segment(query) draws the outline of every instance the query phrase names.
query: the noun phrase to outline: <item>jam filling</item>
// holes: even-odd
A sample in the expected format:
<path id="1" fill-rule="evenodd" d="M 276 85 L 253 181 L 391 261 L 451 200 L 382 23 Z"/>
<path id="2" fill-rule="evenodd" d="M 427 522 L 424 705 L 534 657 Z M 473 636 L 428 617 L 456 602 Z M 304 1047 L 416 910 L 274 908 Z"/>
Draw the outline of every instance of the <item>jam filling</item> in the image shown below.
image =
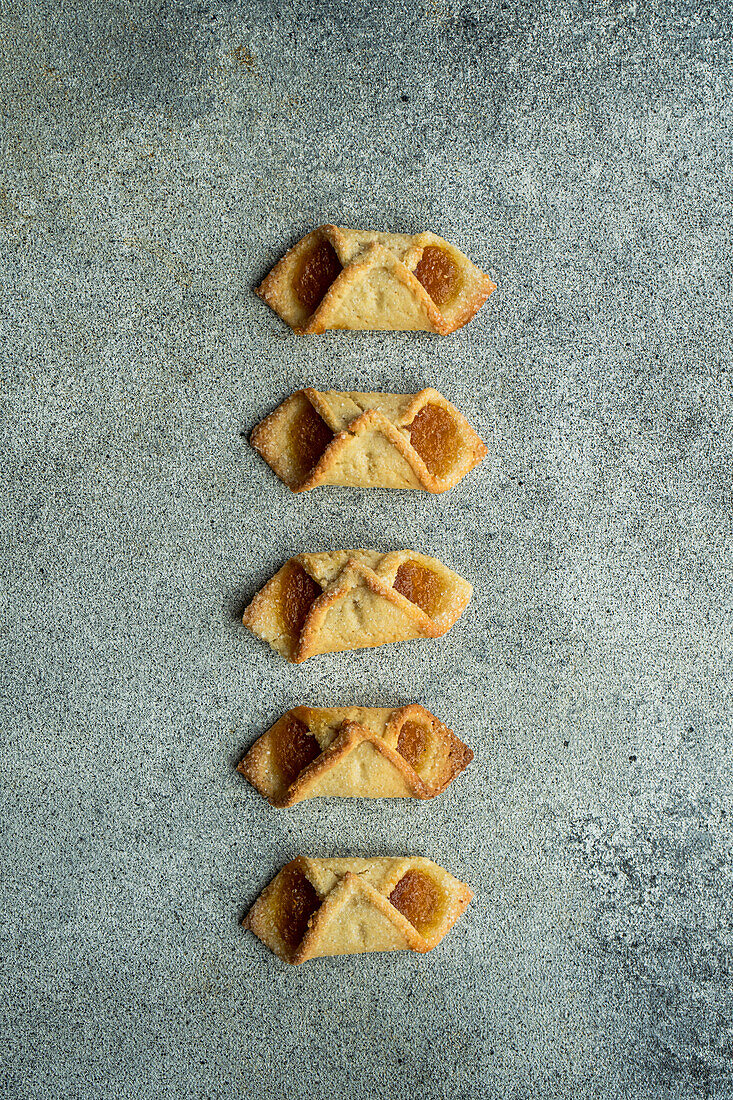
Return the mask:
<path id="1" fill-rule="evenodd" d="M 427 731 L 423 725 L 408 720 L 401 726 L 397 744 L 397 751 L 406 761 L 417 772 L 424 755 L 427 743 Z"/>
<path id="2" fill-rule="evenodd" d="M 424 249 L 420 261 L 415 269 L 414 274 L 436 305 L 443 305 L 447 303 L 454 297 L 458 289 L 458 268 L 454 261 L 441 247 L 430 245 Z"/>
<path id="3" fill-rule="evenodd" d="M 428 403 L 416 415 L 409 427 L 411 444 L 420 456 L 431 473 L 438 477 L 445 476 L 452 468 L 459 454 L 460 436 L 453 418 L 447 410 L 433 403 Z"/>
<path id="4" fill-rule="evenodd" d="M 322 588 L 310 576 L 298 562 L 291 561 L 281 581 L 280 596 L 280 613 L 284 631 L 294 639 L 298 639 L 312 604 L 322 593 Z"/>
<path id="5" fill-rule="evenodd" d="M 305 767 L 313 761 L 321 752 L 320 745 L 303 723 L 290 714 L 278 730 L 273 746 L 275 762 L 285 784 L 289 786 Z"/>
<path id="6" fill-rule="evenodd" d="M 419 933 L 424 934 L 429 931 L 434 922 L 438 906 L 441 900 L 441 893 L 435 882 L 421 871 L 409 869 L 396 885 L 389 897 L 390 903 L 414 926 Z"/>
<path id="7" fill-rule="evenodd" d="M 320 304 L 329 288 L 342 270 L 342 266 L 332 245 L 326 240 L 319 238 L 301 260 L 293 281 L 293 292 L 309 315 L 313 314 Z"/>
<path id="8" fill-rule="evenodd" d="M 304 400 L 303 408 L 297 415 L 291 425 L 289 431 L 291 452 L 301 478 L 305 477 L 317 464 L 333 437 L 333 433 L 308 400 Z"/>
<path id="9" fill-rule="evenodd" d="M 434 572 L 415 561 L 407 561 L 399 566 L 393 584 L 393 588 L 419 607 L 429 616 L 434 616 L 439 608 L 442 595 L 442 582 Z"/>
<path id="10" fill-rule="evenodd" d="M 309 920 L 320 906 L 321 900 L 309 880 L 297 868 L 287 867 L 281 872 L 278 893 L 274 909 L 275 924 L 282 938 L 289 947 L 294 948 L 300 944 L 305 934 Z"/>

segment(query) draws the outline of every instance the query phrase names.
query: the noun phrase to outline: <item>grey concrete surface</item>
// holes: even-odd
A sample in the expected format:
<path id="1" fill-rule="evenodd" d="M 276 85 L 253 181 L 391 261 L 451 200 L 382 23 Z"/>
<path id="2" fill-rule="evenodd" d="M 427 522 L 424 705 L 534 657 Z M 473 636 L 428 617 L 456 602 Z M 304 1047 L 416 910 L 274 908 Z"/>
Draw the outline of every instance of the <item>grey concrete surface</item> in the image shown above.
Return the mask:
<path id="1" fill-rule="evenodd" d="M 2 147 L 0 184 L 4 579 L 1 1094 L 24 1100 L 112 1097 L 245 1098 L 720 1098 L 733 1096 L 731 618 L 733 614 L 731 328 L 731 6 L 726 3 L 479 3 L 474 0 L 365 3 L 14 0 L 0 8 Z M 275 259 L 306 230 L 326 220 L 353 226 L 442 233 L 495 275 L 500 287 L 470 327 L 447 339 L 400 333 L 296 339 L 251 291 Z M 246 444 L 246 431 L 291 390 L 304 386 L 411 391 L 432 383 L 463 409 L 491 446 L 488 460 L 444 497 L 329 491 L 290 496 Z M 237 625 L 242 603 L 293 551 L 350 546 L 415 546 L 460 569 L 476 586 L 469 613 L 445 639 L 286 665 Z M 428 957 L 379 955 L 285 968 L 237 920 L 280 865 L 295 854 L 415 852 L 430 856 L 473 885 L 477 897 L 459 927 Z M 476 761 L 442 798 L 426 805 L 323 802 L 275 813 L 233 771 L 235 760 L 278 714 L 294 704 L 392 703 L 420 700 L 474 746 Z"/>

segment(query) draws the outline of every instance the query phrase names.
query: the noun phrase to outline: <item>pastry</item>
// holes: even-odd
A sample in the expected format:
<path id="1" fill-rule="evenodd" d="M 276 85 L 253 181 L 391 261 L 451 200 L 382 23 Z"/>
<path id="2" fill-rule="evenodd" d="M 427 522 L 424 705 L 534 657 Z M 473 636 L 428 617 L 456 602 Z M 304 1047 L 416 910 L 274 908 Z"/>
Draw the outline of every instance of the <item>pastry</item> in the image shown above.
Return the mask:
<path id="1" fill-rule="evenodd" d="M 451 730 L 419 704 L 397 708 L 315 708 L 300 706 L 289 711 L 255 742 L 237 769 L 276 807 L 287 807 L 306 799 L 322 796 L 369 798 L 409 797 L 427 799 L 438 795 L 473 760 L 473 753 Z"/>
<path id="2" fill-rule="evenodd" d="M 462 414 L 437 391 L 429 387 L 416 394 L 349 393 L 306 388 L 291 395 L 252 431 L 251 443 L 276 473 L 296 493 L 322 485 L 422 489 L 438 494 L 454 486 L 488 453 L 485 445 Z"/>
<path id="3" fill-rule="evenodd" d="M 453 245 L 429 231 L 414 235 L 352 230 L 326 224 L 308 234 L 290 249 L 259 286 L 257 293 L 298 334 L 322 333 L 329 329 L 390 330 L 421 330 L 448 335 L 469 322 L 496 286 L 494 282 Z"/>
<path id="4" fill-rule="evenodd" d="M 409 639 L 439 637 L 448 631 L 465 609 L 473 592 L 470 584 L 436 559 L 408 550 L 383 553 L 369 549 L 300 554 L 288 561 L 255 596 L 242 615 L 244 625 L 292 663 L 299 663 L 316 654 L 364 648 Z"/>
<path id="5" fill-rule="evenodd" d="M 259 897 L 242 923 L 286 963 L 299 964 L 310 958 L 379 951 L 410 950 L 426 952 L 435 947 L 464 912 L 474 895 L 468 887 L 433 862 L 422 857 L 317 859 L 298 857 L 285 866 Z"/>

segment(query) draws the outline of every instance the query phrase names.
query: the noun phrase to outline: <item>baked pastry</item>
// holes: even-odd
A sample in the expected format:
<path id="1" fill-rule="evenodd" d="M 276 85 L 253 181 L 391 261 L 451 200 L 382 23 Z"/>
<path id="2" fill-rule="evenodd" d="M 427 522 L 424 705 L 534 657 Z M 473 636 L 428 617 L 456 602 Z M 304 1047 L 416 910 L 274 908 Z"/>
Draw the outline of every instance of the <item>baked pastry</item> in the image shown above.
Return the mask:
<path id="1" fill-rule="evenodd" d="M 421 857 L 375 858 L 334 858 L 318 859 L 298 857 L 285 866 L 259 897 L 242 923 L 286 963 L 299 964 L 310 958 L 380 951 L 409 950 L 426 952 L 434 948 L 463 913 L 474 896 L 469 888 L 433 862 Z"/>
<path id="2" fill-rule="evenodd" d="M 437 391 L 429 387 L 414 395 L 321 391 L 309 387 L 293 394 L 253 430 L 251 443 L 279 477 L 297 493 L 322 485 L 335 485 L 405 489 L 424 489 L 437 494 L 454 486 L 488 453 L 485 445 L 460 412 Z"/>
<path id="3" fill-rule="evenodd" d="M 331 329 L 388 330 L 421 330 L 448 335 L 469 322 L 496 286 L 493 281 L 453 245 L 429 231 L 413 235 L 353 230 L 326 224 L 312 231 L 291 248 L 260 285 L 256 292 L 298 334 L 316 334 Z"/>
<path id="4" fill-rule="evenodd" d="M 421 705 L 414 704 L 399 708 L 315 708 L 300 706 L 289 711 L 255 742 L 237 768 L 275 807 L 288 807 L 306 799 L 322 796 L 369 798 L 431 798 L 439 794 L 473 760 L 473 753 L 454 733 Z"/>
<path id="5" fill-rule="evenodd" d="M 418 638 L 436 638 L 447 632 L 466 608 L 472 593 L 471 585 L 436 559 L 408 550 L 384 553 L 359 549 L 297 555 L 289 560 L 255 596 L 242 615 L 244 625 L 292 663 L 299 663 L 316 654 L 356 649 Z"/>

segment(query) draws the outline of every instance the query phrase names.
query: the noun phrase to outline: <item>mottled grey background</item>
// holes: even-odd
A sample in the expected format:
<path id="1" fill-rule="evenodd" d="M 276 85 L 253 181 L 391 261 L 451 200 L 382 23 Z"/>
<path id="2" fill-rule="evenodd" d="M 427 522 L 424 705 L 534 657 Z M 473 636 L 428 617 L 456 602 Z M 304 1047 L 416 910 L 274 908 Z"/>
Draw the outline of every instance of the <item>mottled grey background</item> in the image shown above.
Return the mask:
<path id="1" fill-rule="evenodd" d="M 12 0 L 2 8 L 1 344 L 4 456 L 0 505 L 5 532 L 3 720 L 2 1090 L 20 1100 L 128 1097 L 422 1098 L 720 1098 L 733 1096 L 731 618 L 733 614 L 731 328 L 731 6 L 726 3 L 487 3 L 470 0 L 232 3 L 221 0 Z M 490 458 L 445 496 L 323 491 L 292 497 L 246 445 L 247 430 L 291 390 L 304 386 L 412 391 L 431 383 L 460 405 L 490 444 Z M 446 339 L 406 333 L 295 338 L 251 289 L 300 234 L 326 220 L 359 227 L 442 233 L 493 274 L 500 287 L 470 327 Z M 238 626 L 241 604 L 292 552 L 353 546 L 413 546 L 442 558 L 476 585 L 471 609 L 445 639 L 287 665 Z M 278 867 L 295 853 L 426 853 L 472 884 L 477 898 L 459 927 L 429 957 L 379 955 L 285 968 L 237 923 Z M 419 699 L 474 746 L 475 764 L 440 800 L 426 804 L 310 803 L 274 812 L 232 770 L 244 748 L 293 704 L 398 703 Z"/>

